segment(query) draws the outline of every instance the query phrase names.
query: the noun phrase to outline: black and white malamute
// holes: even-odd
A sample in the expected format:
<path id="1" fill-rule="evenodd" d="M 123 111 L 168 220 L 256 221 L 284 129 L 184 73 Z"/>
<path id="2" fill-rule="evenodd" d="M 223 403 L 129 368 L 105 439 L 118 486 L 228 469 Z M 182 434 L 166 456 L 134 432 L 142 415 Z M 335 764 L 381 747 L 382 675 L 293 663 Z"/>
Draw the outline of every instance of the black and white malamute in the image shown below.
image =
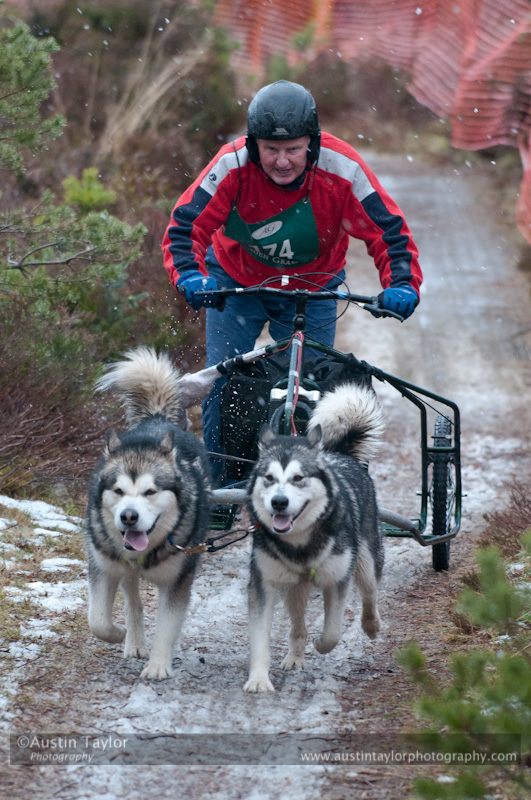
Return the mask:
<path id="1" fill-rule="evenodd" d="M 98 382 L 98 390 L 114 390 L 121 394 L 129 429 L 120 435 L 109 431 L 104 456 L 94 475 L 89 494 L 87 533 L 89 564 L 89 627 L 93 634 L 107 642 L 116 643 L 124 641 L 124 657 L 149 658 L 141 674 L 144 679 L 164 679 L 172 676 L 172 651 L 184 621 L 198 555 L 185 555 L 176 548 L 198 545 L 204 538 L 208 527 L 210 486 L 205 448 L 197 438 L 179 427 L 182 411 L 179 404 L 178 372 L 167 357 L 147 348 L 140 348 L 126 354 L 126 358 L 114 364 Z M 140 577 L 158 586 L 158 607 L 155 633 L 149 654 L 144 633 L 143 610 L 139 592 Z M 125 599 L 125 629 L 112 620 L 112 607 L 120 583 Z"/>
<path id="2" fill-rule="evenodd" d="M 318 653 L 327 653 L 336 646 L 340 638 L 347 591 L 353 577 L 362 597 L 362 629 L 372 639 L 378 634 L 380 621 L 377 604 L 378 581 L 381 575 L 384 557 L 374 487 L 365 465 L 375 453 L 383 428 L 382 413 L 373 389 L 347 383 L 324 395 L 312 416 L 307 437 L 277 436 L 266 426 L 261 430 L 259 456 L 249 481 L 248 502 L 252 522 L 258 527 L 253 537 L 249 592 L 250 674 L 244 689 L 249 692 L 275 691 L 269 678 L 270 653 L 269 642 L 272 617 L 277 590 L 283 590 L 291 621 L 288 653 L 280 665 L 287 670 L 305 666 L 304 655 L 306 640 L 305 610 L 312 585 L 321 588 L 324 600 L 324 623 L 321 635 L 313 641 Z"/>

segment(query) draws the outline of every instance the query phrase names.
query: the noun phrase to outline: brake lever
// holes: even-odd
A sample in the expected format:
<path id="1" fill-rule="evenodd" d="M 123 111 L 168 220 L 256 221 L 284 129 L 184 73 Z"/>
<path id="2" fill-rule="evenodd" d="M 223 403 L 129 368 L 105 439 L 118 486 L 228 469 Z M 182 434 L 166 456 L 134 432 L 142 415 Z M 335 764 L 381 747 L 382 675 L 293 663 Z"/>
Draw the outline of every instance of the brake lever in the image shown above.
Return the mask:
<path id="1" fill-rule="evenodd" d="M 204 290 L 200 291 L 196 291 L 194 294 L 198 299 L 203 298 L 209 298 L 218 293 L 218 290 Z M 210 306 L 220 311 L 224 310 L 226 302 L 226 297 L 220 297 L 215 305 Z M 184 286 L 176 286 L 178 293 L 186 299 L 186 294 Z"/>
<path id="2" fill-rule="evenodd" d="M 405 318 L 395 312 L 385 309 L 381 308 L 376 302 L 371 304 L 364 304 L 363 308 L 371 313 L 374 317 L 378 318 L 385 317 L 391 317 L 396 319 L 400 322 L 404 322 Z"/>
<path id="3" fill-rule="evenodd" d="M 214 308 L 220 312 L 224 310 L 227 298 L 224 296 L 219 296 L 219 289 L 217 290 L 206 290 L 195 292 L 195 295 L 199 298 L 209 298 L 214 297 L 218 294 L 218 298 L 215 304 L 212 304 L 210 307 Z"/>

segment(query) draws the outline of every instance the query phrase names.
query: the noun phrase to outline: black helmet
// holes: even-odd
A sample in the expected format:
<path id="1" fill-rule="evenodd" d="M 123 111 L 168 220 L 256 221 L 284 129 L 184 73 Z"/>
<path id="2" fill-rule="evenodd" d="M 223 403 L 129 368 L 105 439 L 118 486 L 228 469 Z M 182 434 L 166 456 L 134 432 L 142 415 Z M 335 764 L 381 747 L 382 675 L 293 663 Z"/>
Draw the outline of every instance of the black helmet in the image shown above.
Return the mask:
<path id="1" fill-rule="evenodd" d="M 320 145 L 320 130 L 315 101 L 311 94 L 302 85 L 283 80 L 281 80 L 260 89 L 248 107 L 248 122 L 246 143 L 250 160 L 256 164 L 260 159 L 256 139 L 277 140 L 295 139 L 305 135 L 310 135 L 308 155 L 310 165 L 318 159 Z"/>

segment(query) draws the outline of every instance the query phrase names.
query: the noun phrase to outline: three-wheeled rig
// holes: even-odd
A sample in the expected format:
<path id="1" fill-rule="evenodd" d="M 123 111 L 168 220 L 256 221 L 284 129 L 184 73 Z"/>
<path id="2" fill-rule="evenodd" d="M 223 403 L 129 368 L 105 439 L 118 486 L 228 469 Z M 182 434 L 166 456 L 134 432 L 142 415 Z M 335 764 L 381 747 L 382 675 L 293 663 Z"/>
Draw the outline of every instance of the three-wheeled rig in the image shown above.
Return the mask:
<path id="1" fill-rule="evenodd" d="M 384 508 L 379 509 L 381 523 L 386 536 L 412 538 L 422 547 L 431 546 L 433 568 L 437 571 L 448 570 L 450 561 L 450 542 L 460 530 L 462 492 L 460 446 L 460 416 L 458 406 L 448 399 L 388 373 L 355 357 L 326 346 L 311 338 L 311 332 L 306 332 L 306 306 L 311 300 L 336 299 L 360 306 L 377 317 L 390 316 L 402 321 L 399 315 L 380 308 L 377 298 L 338 290 L 277 288 L 266 281 L 258 286 L 211 290 L 203 294 L 224 298 L 234 295 L 276 296 L 293 297 L 295 305 L 292 330 L 282 339 L 239 355 L 230 357 L 207 370 L 210 380 L 224 376 L 227 380 L 222 393 L 221 418 L 223 452 L 210 454 L 224 459 L 230 466 L 227 470 L 230 484 L 213 491 L 214 505 L 212 528 L 216 530 L 230 530 L 238 508 L 246 499 L 246 480 L 256 456 L 258 434 L 262 423 L 267 421 L 279 434 L 304 435 L 306 423 L 322 392 L 345 380 L 379 381 L 389 384 L 418 410 L 420 429 L 420 509 L 417 517 L 410 518 Z M 307 357 L 308 350 L 314 354 L 312 358 Z M 315 360 L 315 352 L 323 356 Z"/>

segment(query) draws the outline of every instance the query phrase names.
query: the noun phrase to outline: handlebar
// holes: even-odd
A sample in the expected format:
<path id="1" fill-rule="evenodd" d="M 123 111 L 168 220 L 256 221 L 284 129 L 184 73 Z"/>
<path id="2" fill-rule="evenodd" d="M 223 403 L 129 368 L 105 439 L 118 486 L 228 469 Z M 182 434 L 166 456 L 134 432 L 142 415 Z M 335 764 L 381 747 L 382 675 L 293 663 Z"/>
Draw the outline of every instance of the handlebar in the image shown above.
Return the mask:
<path id="1" fill-rule="evenodd" d="M 252 295 L 289 297 L 295 299 L 299 298 L 310 299 L 338 299 L 347 301 L 358 305 L 376 317 L 391 317 L 403 323 L 405 318 L 398 314 L 380 306 L 378 296 L 365 296 L 339 290 L 325 290 L 291 289 L 278 288 L 262 285 L 247 287 L 221 288 L 214 290 L 195 291 L 194 294 L 198 297 L 224 299 L 228 297 L 247 294 Z"/>

